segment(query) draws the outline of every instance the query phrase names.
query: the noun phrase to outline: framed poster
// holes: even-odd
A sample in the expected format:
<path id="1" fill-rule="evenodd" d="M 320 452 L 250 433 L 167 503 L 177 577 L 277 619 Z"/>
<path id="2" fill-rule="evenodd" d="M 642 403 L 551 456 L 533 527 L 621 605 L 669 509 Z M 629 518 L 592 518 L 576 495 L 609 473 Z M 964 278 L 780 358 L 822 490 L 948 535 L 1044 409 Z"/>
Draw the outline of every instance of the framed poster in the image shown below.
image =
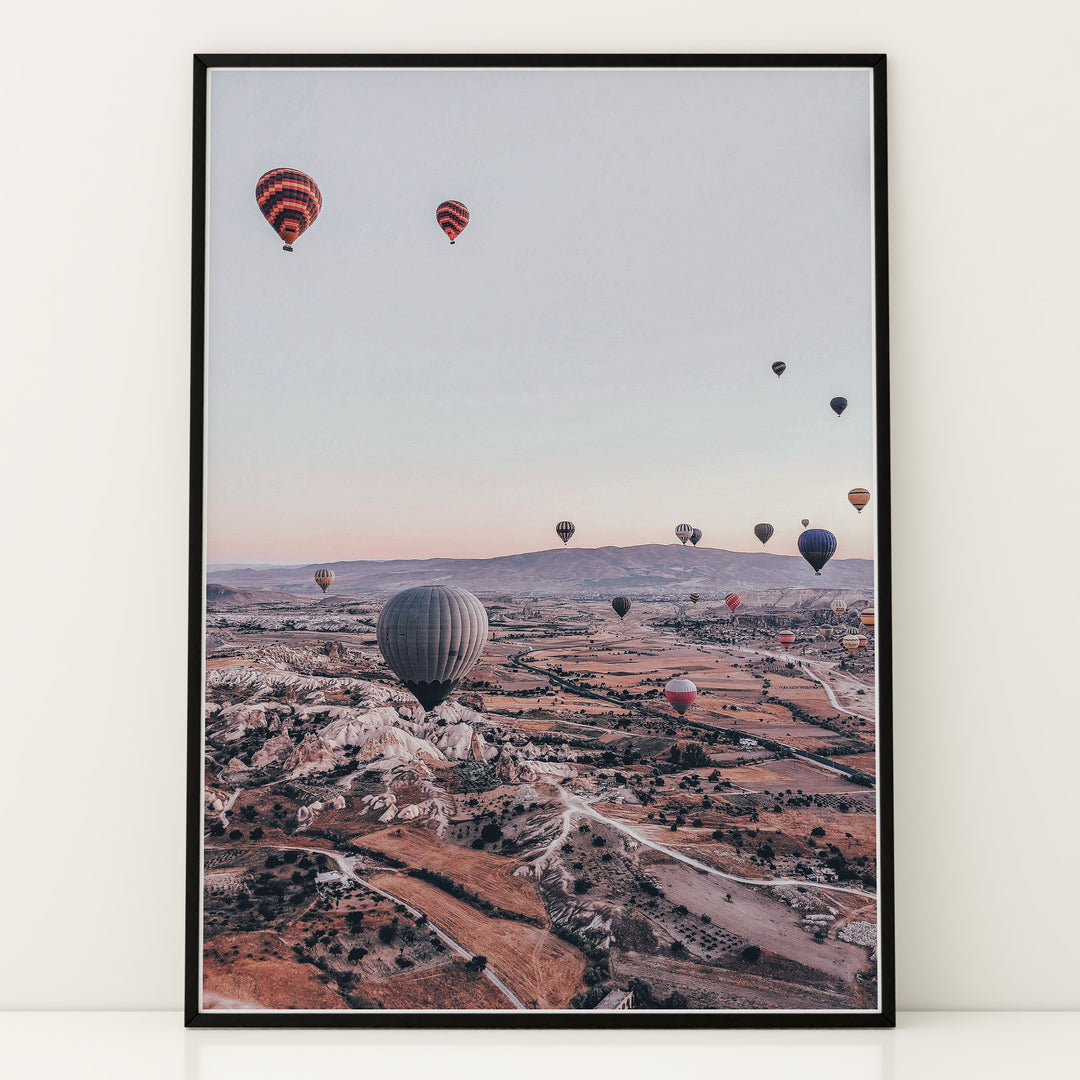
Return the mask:
<path id="1" fill-rule="evenodd" d="M 195 64 L 189 876 L 186 1019 L 196 1025 L 888 1026 L 894 1021 L 891 816 L 885 59 L 880 56 L 422 56 L 197 56 Z"/>

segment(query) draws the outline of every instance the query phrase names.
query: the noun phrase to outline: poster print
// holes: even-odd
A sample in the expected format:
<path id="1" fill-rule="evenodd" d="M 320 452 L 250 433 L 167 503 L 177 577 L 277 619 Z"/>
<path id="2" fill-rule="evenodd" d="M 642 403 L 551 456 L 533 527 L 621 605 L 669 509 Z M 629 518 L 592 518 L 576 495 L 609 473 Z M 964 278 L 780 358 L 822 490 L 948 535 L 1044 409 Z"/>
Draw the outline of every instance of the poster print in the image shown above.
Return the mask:
<path id="1" fill-rule="evenodd" d="M 883 57 L 423 57 L 197 57 L 194 197 L 191 762 L 187 1022 L 205 1025 L 880 1025 L 892 1023 L 884 81 Z"/>

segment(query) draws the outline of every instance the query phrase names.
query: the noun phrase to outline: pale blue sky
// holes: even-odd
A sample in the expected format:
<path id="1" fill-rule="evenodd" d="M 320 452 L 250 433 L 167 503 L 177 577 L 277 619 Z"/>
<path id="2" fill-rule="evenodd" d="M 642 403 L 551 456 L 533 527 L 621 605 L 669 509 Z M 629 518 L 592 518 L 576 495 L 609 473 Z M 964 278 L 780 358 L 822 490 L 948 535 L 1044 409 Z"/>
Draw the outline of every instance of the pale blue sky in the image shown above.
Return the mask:
<path id="1" fill-rule="evenodd" d="M 846 502 L 851 486 L 872 488 L 871 89 L 867 71 L 214 71 L 210 80 L 208 561 L 296 562 L 364 558 L 497 555 L 555 546 L 554 523 L 565 516 L 577 522 L 576 546 L 675 541 L 673 526 L 684 520 L 704 530 L 704 545 L 760 551 L 751 529 L 761 520 L 777 526 L 767 551 L 792 552 L 802 516 L 838 534 L 838 557 L 872 555 L 873 501 L 860 517 Z M 301 169 L 316 178 L 325 200 L 319 219 L 287 255 L 254 203 L 255 180 L 279 165 Z M 446 197 L 467 203 L 472 221 L 452 248 L 434 221 L 434 208 Z M 851 402 L 839 420 L 827 404 L 837 394 Z M 789 365 L 779 382 L 768 368 L 778 358 Z"/>

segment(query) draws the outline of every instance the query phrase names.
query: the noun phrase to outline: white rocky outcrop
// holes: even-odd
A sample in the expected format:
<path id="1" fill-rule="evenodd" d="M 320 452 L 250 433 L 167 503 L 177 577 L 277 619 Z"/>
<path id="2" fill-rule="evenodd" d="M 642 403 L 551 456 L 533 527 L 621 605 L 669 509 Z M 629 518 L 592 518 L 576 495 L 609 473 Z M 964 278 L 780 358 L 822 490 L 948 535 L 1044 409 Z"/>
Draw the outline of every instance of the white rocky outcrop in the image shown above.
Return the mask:
<path id="1" fill-rule="evenodd" d="M 272 765 L 283 765 L 289 760 L 295 748 L 294 744 L 287 734 L 280 734 L 267 740 L 261 749 L 253 753 L 251 761 L 252 767 L 260 768 Z"/>
<path id="2" fill-rule="evenodd" d="M 424 760 L 438 762 L 447 760 L 441 751 L 427 740 L 421 739 L 396 726 L 386 726 L 371 732 L 363 741 L 356 755 L 357 762 L 363 763 L 385 758 L 398 759 L 405 761 Z"/>
<path id="3" fill-rule="evenodd" d="M 335 748 L 315 734 L 307 734 L 294 749 L 285 763 L 285 768 L 290 771 L 290 778 L 296 778 L 314 772 L 328 771 L 336 766 L 337 762 Z"/>

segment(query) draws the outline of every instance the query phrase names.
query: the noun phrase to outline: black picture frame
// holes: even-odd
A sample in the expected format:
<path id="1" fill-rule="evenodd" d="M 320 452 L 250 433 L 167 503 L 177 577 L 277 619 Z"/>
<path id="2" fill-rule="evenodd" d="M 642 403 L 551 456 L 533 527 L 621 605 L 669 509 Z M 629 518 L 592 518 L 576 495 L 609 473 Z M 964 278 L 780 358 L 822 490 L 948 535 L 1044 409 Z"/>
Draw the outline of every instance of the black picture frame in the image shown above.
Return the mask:
<path id="1" fill-rule="evenodd" d="M 191 287 L 191 365 L 189 598 L 185 972 L 185 1027 L 277 1028 L 666 1028 L 762 1029 L 767 1028 L 886 1028 L 895 1026 L 895 947 L 892 743 L 891 550 L 887 114 L 885 54 L 403 54 L 207 54 L 194 56 Z M 202 735 L 204 674 L 203 659 L 205 578 L 204 549 L 205 298 L 207 238 L 208 86 L 214 68 L 343 68 L 861 68 L 871 73 L 873 92 L 873 190 L 875 335 L 877 572 L 876 588 L 878 789 L 878 921 L 880 929 L 879 1010 L 729 1011 L 709 1010 L 665 1011 L 421 1011 L 218 1012 L 200 1009 L 203 781 Z"/>

